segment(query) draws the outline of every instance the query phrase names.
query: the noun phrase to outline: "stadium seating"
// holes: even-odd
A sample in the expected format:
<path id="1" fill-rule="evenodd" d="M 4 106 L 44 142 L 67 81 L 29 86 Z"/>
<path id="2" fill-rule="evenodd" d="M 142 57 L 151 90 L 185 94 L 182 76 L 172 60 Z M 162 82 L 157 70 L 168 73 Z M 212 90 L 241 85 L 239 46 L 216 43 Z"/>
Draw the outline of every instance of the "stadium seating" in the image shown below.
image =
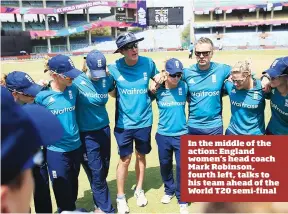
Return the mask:
<path id="1" fill-rule="evenodd" d="M 223 35 L 222 39 L 218 40 L 216 34 L 196 34 L 196 40 L 200 38 L 201 37 L 207 37 L 211 39 L 216 47 L 218 47 L 220 43 L 222 44 L 224 48 L 237 47 L 243 46 L 244 47 L 248 46 L 249 47 L 273 46 L 288 46 L 288 39 L 284 39 L 284 38 L 288 38 L 288 32 L 286 31 L 281 31 L 277 32 L 269 32 L 267 33 L 267 37 L 265 39 L 261 37 L 261 33 L 250 32 L 236 33 L 227 33 Z"/>
<path id="2" fill-rule="evenodd" d="M 6 1 L 1 0 L 1 6 L 12 7 L 19 7 L 19 2 L 17 1 L 8 1 L 10 0 Z"/>

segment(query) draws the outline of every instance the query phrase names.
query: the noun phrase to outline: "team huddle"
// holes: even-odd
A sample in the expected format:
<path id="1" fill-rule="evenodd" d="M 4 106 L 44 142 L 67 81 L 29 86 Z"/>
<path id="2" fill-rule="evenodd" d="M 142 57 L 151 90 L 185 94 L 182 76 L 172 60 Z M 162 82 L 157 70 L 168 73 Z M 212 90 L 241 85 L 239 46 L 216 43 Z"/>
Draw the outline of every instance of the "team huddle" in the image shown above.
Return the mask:
<path id="1" fill-rule="evenodd" d="M 63 128 L 62 138 L 56 142 L 41 147 L 44 157 L 44 164 L 32 168 L 35 182 L 34 199 L 36 212 L 53 213 L 49 187 L 49 176 L 51 181 L 57 205 L 58 212 L 75 210 L 78 191 L 78 175 L 82 164 L 90 183 L 96 212 L 115 213 L 106 179 L 109 172 L 111 149 L 111 138 L 109 117 L 105 106 L 109 97 L 115 98 L 116 109 L 114 135 L 118 146 L 119 161 L 116 172 L 117 186 L 117 213 L 129 213 L 129 207 L 125 197 L 125 183 L 135 143 L 135 154 L 136 158 L 135 169 L 137 181 L 134 194 L 139 207 L 147 206 L 148 202 L 143 189 L 146 161 L 145 155 L 151 152 L 151 132 L 153 119 L 151 102 L 156 101 L 159 111 L 159 119 L 157 132 L 155 138 L 157 143 L 161 174 L 165 191 L 160 203 L 167 204 L 176 196 L 179 206 L 180 213 L 189 213 L 187 202 L 180 200 L 180 137 L 184 135 L 223 135 L 222 106 L 222 96 L 229 96 L 231 107 L 231 119 L 224 135 L 288 135 L 288 57 L 277 58 L 263 74 L 261 81 L 255 78 L 251 69 L 251 60 L 240 61 L 233 67 L 211 61 L 214 47 L 212 41 L 207 38 L 200 38 L 195 44 L 195 55 L 198 63 L 188 68 L 184 68 L 180 60 L 173 58 L 166 60 L 165 69 L 159 71 L 151 58 L 138 56 L 138 43 L 145 38 L 137 39 L 133 33 L 120 34 L 116 41 L 117 47 L 116 53 L 121 53 L 124 57 L 107 66 L 105 56 L 99 51 L 91 51 L 86 57 L 83 71 L 76 69 L 71 59 L 63 55 L 57 55 L 47 60 L 45 72 L 49 74 L 52 80 L 46 84 L 37 85 L 28 74 L 18 71 L 8 73 L 2 83 L 11 93 L 16 102 L 24 106 L 33 103 L 44 107 L 57 117 Z M 270 99 L 272 115 L 265 131 L 265 99 Z M 175 153 L 176 165 L 176 182 L 173 178 L 173 153 Z M 186 102 L 189 110 L 188 121 L 185 110 Z"/>

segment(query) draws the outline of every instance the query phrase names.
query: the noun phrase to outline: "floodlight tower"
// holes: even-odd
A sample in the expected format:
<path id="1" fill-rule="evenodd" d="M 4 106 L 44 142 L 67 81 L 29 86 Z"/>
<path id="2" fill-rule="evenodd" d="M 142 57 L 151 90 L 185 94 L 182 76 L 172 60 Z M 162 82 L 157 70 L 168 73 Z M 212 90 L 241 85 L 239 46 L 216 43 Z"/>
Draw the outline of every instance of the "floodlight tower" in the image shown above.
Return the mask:
<path id="1" fill-rule="evenodd" d="M 194 0 L 190 0 L 191 8 L 192 13 L 190 21 L 190 42 L 196 43 L 195 42 L 196 38 L 195 37 L 194 20 L 195 22 L 195 4 Z"/>

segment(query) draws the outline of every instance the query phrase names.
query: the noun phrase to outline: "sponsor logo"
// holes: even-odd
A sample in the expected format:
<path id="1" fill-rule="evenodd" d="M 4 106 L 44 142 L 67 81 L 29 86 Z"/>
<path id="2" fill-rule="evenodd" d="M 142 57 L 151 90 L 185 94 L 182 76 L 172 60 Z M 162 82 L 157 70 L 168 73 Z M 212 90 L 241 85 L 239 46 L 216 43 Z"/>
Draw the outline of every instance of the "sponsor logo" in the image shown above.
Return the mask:
<path id="1" fill-rule="evenodd" d="M 191 84 L 195 84 L 195 83 L 194 79 L 190 79 L 188 83 Z"/>
<path id="2" fill-rule="evenodd" d="M 214 73 L 212 76 L 212 83 L 216 83 L 216 75 Z"/>
<path id="3" fill-rule="evenodd" d="M 178 69 L 179 67 L 179 61 L 175 61 L 175 65 Z"/>
<path id="4" fill-rule="evenodd" d="M 254 109 L 258 108 L 258 105 L 250 105 L 243 102 L 241 102 L 231 101 L 231 104 L 238 107 L 246 108 L 250 109 Z"/>
<path id="5" fill-rule="evenodd" d="M 144 80 L 147 80 L 147 72 L 144 72 L 143 74 Z"/>
<path id="6" fill-rule="evenodd" d="M 93 98 L 108 98 L 108 94 L 102 94 L 87 92 L 79 92 L 86 97 Z"/>
<path id="7" fill-rule="evenodd" d="M 56 101 L 55 100 L 53 97 L 51 97 L 48 102 L 48 104 L 51 104 Z"/>
<path id="8" fill-rule="evenodd" d="M 160 100 L 159 105 L 164 107 L 179 106 L 184 106 L 186 102 L 161 102 Z"/>
<path id="9" fill-rule="evenodd" d="M 282 110 L 275 104 L 271 101 L 271 108 L 275 109 L 277 111 L 282 114 L 286 116 L 288 116 L 288 112 L 285 112 Z M 286 102 L 285 103 L 286 105 Z"/>
<path id="10" fill-rule="evenodd" d="M 125 81 L 125 80 L 122 75 L 118 77 L 120 78 L 116 79 L 119 81 Z"/>
<path id="11" fill-rule="evenodd" d="M 220 94 L 220 92 L 218 91 L 213 91 L 209 92 L 203 91 L 199 91 L 201 92 L 193 92 L 192 91 L 191 96 L 198 97 L 208 97 L 206 96 L 210 97 L 215 96 L 219 96 Z"/>
<path id="12" fill-rule="evenodd" d="M 52 172 L 52 176 L 53 178 L 57 178 L 57 172 L 53 170 Z"/>
<path id="13" fill-rule="evenodd" d="M 105 88 L 106 86 L 106 79 L 103 79 L 102 82 L 102 87 Z"/>
<path id="14" fill-rule="evenodd" d="M 52 112 L 51 110 L 52 114 L 56 115 L 59 115 L 64 113 L 71 112 L 75 110 L 75 106 L 71 106 L 73 107 L 70 107 L 62 109 L 52 110 Z"/>
<path id="15" fill-rule="evenodd" d="M 159 95 L 164 96 L 169 96 L 170 94 L 168 91 L 167 92 L 163 92 Z"/>
<path id="16" fill-rule="evenodd" d="M 130 89 L 119 89 L 120 93 L 129 95 L 140 94 L 147 94 L 147 89 L 139 89 L 134 88 Z"/>
<path id="17" fill-rule="evenodd" d="M 178 94 L 180 95 L 184 94 L 182 92 L 182 88 L 178 88 Z"/>
<path id="18" fill-rule="evenodd" d="M 69 95 L 69 98 L 72 99 L 73 99 L 73 95 L 71 90 L 68 91 Z"/>
<path id="19" fill-rule="evenodd" d="M 285 107 L 288 107 L 288 99 L 285 99 Z"/>
<path id="20" fill-rule="evenodd" d="M 30 76 L 26 75 L 25 76 L 25 77 L 29 82 L 34 83 L 34 82 Z"/>
<path id="21" fill-rule="evenodd" d="M 257 100 L 258 99 L 258 95 L 259 93 L 258 92 L 254 92 L 253 97 L 253 99 Z"/>
<path id="22" fill-rule="evenodd" d="M 102 66 L 102 60 L 100 58 L 98 61 L 97 59 L 97 64 L 98 68 L 101 68 Z"/>

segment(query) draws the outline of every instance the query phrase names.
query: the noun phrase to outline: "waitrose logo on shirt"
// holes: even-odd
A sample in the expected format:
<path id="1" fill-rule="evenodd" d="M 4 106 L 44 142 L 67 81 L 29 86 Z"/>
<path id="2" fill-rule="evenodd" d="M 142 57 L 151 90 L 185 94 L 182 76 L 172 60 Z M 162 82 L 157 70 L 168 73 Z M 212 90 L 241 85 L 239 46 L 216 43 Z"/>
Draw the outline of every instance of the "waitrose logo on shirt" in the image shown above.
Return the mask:
<path id="1" fill-rule="evenodd" d="M 147 94 L 148 90 L 146 89 L 139 89 L 134 88 L 130 89 L 119 89 L 119 92 L 123 94 L 131 95 L 140 94 Z"/>
<path id="2" fill-rule="evenodd" d="M 72 107 L 61 109 L 54 110 L 50 111 L 53 113 L 51 114 L 58 115 L 65 113 L 70 112 L 71 112 L 75 110 L 75 106 L 72 106 Z"/>

